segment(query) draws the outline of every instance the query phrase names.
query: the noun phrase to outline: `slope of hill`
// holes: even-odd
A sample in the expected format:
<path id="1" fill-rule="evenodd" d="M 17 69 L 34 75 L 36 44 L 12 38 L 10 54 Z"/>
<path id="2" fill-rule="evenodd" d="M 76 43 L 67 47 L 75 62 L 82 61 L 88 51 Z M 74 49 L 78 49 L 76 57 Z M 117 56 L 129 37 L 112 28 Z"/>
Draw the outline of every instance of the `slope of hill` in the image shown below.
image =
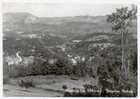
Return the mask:
<path id="1" fill-rule="evenodd" d="M 3 13 L 3 18 L 4 30 L 11 30 L 18 31 L 16 30 L 29 31 L 35 31 L 39 30 L 40 31 L 44 31 L 53 32 L 59 34 L 80 33 L 78 34 L 92 33 L 96 31 L 109 31 L 110 29 L 110 28 L 106 22 L 106 16 L 95 17 L 91 16 L 80 16 L 70 17 L 66 17 L 56 18 L 58 17 L 50 18 L 45 18 L 37 17 L 28 13 L 5 13 L 4 15 Z"/>
<path id="2" fill-rule="evenodd" d="M 64 54 L 68 54 L 71 53 L 77 55 L 90 55 L 91 51 L 99 45 L 100 46 L 106 47 L 113 46 L 120 46 L 121 39 L 121 35 L 118 33 L 112 33 L 111 30 L 111 26 L 110 24 L 106 22 L 106 16 L 84 16 L 64 17 L 54 17 L 50 18 L 42 17 L 37 17 L 31 14 L 27 13 L 5 13 L 3 16 L 4 20 L 3 21 L 4 28 L 3 26 L 4 44 L 4 52 L 11 53 L 9 54 L 14 54 L 18 51 L 20 50 L 21 51 L 29 56 L 31 55 L 33 49 L 36 53 L 40 53 L 42 51 L 47 53 L 54 52 L 57 57 L 59 53 L 55 53 L 53 49 L 55 49 L 59 51 L 59 49 L 61 49 L 60 53 L 61 53 L 65 53 L 61 55 L 65 57 Z M 133 21 L 133 27 L 129 29 L 133 32 L 130 34 L 135 35 L 136 35 L 136 21 Z M 132 45 L 136 42 L 136 38 L 130 37 L 131 41 L 134 42 Z M 52 48 L 49 51 L 48 48 Z"/>

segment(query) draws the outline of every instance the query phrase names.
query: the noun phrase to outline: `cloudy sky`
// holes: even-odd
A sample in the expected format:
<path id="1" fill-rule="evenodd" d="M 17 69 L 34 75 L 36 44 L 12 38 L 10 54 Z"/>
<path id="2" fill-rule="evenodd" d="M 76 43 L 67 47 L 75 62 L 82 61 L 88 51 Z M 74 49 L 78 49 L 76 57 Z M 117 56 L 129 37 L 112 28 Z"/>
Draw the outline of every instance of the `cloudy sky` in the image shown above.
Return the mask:
<path id="1" fill-rule="evenodd" d="M 72 16 L 89 15 L 93 16 L 97 16 L 109 14 L 113 12 L 117 8 L 123 7 L 125 6 L 129 6 L 131 5 L 126 5 L 112 4 L 114 5 L 108 4 L 83 4 L 77 3 L 79 4 L 75 3 L 3 3 L 2 8 L 3 13 L 8 12 L 28 12 L 39 17 L 57 17 Z"/>

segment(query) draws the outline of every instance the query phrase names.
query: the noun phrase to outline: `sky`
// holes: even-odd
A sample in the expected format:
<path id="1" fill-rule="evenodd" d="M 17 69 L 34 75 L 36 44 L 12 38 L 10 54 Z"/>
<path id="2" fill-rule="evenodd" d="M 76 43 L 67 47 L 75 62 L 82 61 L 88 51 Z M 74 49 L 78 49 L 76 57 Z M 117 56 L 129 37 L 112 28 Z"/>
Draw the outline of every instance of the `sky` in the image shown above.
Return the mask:
<path id="1" fill-rule="evenodd" d="M 3 13 L 10 12 L 28 12 L 36 16 L 41 17 L 57 17 L 74 16 L 81 16 L 79 15 L 84 16 L 84 15 L 95 16 L 101 16 L 109 14 L 115 11 L 116 8 L 120 8 L 125 6 L 129 6 L 131 5 L 114 4 L 85 4 L 81 3 L 83 4 L 77 3 L 79 4 L 75 3 L 3 3 L 2 8 Z"/>

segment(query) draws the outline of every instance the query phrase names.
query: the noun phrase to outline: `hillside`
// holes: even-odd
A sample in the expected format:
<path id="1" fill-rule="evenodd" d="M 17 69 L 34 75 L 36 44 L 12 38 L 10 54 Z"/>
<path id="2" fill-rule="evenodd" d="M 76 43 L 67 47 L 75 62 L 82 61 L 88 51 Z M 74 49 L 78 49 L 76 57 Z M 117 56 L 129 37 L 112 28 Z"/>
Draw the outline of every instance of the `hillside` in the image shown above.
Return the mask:
<path id="1" fill-rule="evenodd" d="M 27 54 L 24 56 L 29 56 L 33 55 L 39 51 L 40 54 L 40 50 L 46 50 L 46 52 L 50 53 L 48 49 L 52 48 L 51 49 L 53 53 L 53 48 L 57 50 L 60 50 L 62 55 L 64 54 L 62 53 L 68 54 L 73 53 L 71 54 L 80 55 L 89 55 L 86 53 L 91 53 L 93 48 L 94 48 L 98 45 L 103 45 L 107 47 L 110 46 L 119 46 L 121 42 L 120 43 L 121 35 L 117 33 L 111 33 L 111 28 L 110 24 L 106 22 L 106 16 L 84 16 L 64 17 L 49 17 L 51 18 L 43 17 L 38 17 L 33 15 L 29 13 L 25 13 L 21 12 L 22 13 L 7 13 L 3 14 L 3 25 L 4 45 L 3 43 L 4 48 L 4 52 L 9 54 L 10 55 L 14 55 L 17 51 L 21 51 L 22 53 Z M 130 37 L 131 41 L 135 43 L 136 37 L 136 22 L 134 19 L 133 23 L 133 27 L 129 30 L 133 31 L 133 33 L 130 33 Z M 57 56 L 59 55 L 54 55 Z"/>

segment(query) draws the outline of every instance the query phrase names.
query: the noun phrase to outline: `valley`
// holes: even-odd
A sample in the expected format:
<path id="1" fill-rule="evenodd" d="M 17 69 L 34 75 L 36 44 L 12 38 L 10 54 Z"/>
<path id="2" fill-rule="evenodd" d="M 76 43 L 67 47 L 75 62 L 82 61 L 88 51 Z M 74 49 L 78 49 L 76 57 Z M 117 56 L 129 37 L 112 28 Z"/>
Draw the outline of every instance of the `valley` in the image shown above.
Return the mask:
<path id="1" fill-rule="evenodd" d="M 118 81 L 120 74 L 120 70 L 122 62 L 122 35 L 118 32 L 112 31 L 111 24 L 107 22 L 107 16 L 84 16 L 62 17 L 38 17 L 29 13 L 21 12 L 19 13 L 4 13 L 3 16 L 3 73 L 4 81 L 3 79 L 4 87 L 4 96 L 43 96 L 47 97 L 56 96 L 60 97 L 64 96 L 64 92 L 65 88 L 69 90 L 73 90 L 73 88 L 78 88 L 86 91 L 83 86 L 86 84 L 100 88 L 99 77 L 102 75 L 107 76 L 108 82 L 111 83 L 116 84 L 116 88 L 119 88 Z M 127 59 L 126 64 L 128 65 L 130 72 L 129 79 L 130 85 L 136 94 L 137 83 L 136 79 L 137 75 L 136 69 L 137 61 L 137 25 L 136 20 L 132 20 L 132 27 L 128 28 L 131 29 L 127 35 L 127 43 L 124 47 L 128 50 L 125 50 Z M 26 83 L 33 87 L 26 88 Z M 102 74 L 102 71 L 107 72 L 107 74 Z M 100 72 L 99 67 L 101 70 Z"/>

